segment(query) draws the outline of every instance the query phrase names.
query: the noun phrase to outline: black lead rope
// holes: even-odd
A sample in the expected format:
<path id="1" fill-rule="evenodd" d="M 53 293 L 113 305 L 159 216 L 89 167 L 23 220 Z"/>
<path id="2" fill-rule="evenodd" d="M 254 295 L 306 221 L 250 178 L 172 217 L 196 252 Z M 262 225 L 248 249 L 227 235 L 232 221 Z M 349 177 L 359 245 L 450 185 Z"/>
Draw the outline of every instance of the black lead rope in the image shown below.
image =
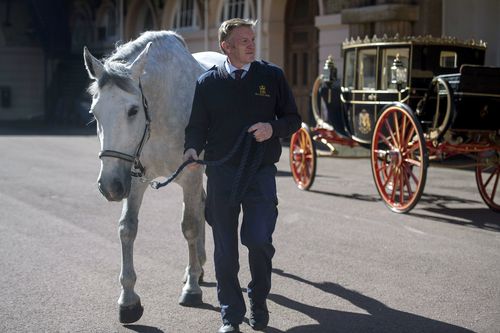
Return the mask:
<path id="1" fill-rule="evenodd" d="M 154 181 L 150 184 L 153 189 L 157 189 L 166 186 L 174 180 L 182 171 L 186 166 L 192 163 L 196 163 L 207 166 L 219 166 L 225 163 L 234 156 L 244 141 L 242 157 L 236 173 L 230 199 L 232 203 L 239 204 L 242 198 L 261 163 L 263 158 L 265 147 L 264 143 L 257 143 L 254 139 L 253 134 L 247 132 L 246 128 L 240 135 L 232 149 L 226 156 L 221 159 L 216 161 L 194 160 L 188 160 L 182 163 L 176 171 L 163 182 Z M 250 154 L 253 149 L 255 159 L 253 158 L 251 165 L 247 165 Z M 251 148 L 255 145 L 254 149 Z"/>

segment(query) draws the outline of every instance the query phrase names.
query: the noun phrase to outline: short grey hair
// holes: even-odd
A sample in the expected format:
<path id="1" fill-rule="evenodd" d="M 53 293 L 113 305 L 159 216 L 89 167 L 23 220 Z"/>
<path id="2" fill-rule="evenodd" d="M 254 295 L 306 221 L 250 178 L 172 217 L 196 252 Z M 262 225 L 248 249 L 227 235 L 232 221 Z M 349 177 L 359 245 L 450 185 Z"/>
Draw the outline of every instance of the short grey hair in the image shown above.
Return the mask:
<path id="1" fill-rule="evenodd" d="M 225 53 L 221 45 L 223 41 L 226 41 L 229 37 L 231 33 L 235 28 L 242 27 L 249 27 L 255 29 L 256 21 L 248 19 L 233 18 L 223 22 L 219 28 L 218 33 L 219 49 L 224 53 Z"/>

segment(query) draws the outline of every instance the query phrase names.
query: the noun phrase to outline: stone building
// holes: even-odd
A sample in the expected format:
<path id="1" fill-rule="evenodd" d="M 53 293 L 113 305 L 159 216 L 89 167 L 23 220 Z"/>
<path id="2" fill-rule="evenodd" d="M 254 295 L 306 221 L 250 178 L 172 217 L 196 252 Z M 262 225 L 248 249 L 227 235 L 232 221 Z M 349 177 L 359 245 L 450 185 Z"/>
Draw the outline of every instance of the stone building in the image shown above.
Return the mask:
<path id="1" fill-rule="evenodd" d="M 340 73 L 342 68 L 341 44 L 346 38 L 369 35 L 448 35 L 466 39 L 480 39 L 488 41 L 487 64 L 500 66 L 500 30 L 497 25 L 500 20 L 500 0 L 239 0 L 50 0 L 0 0 L 0 121 L 13 120 L 44 119 L 50 122 L 80 124 L 84 123 L 88 106 L 88 97 L 84 91 L 88 82 L 82 60 L 82 49 L 85 44 L 95 55 L 104 56 L 112 51 L 116 43 L 133 39 L 146 30 L 169 29 L 176 30 L 184 37 L 191 51 L 218 50 L 217 31 L 221 21 L 233 17 L 257 18 L 257 57 L 279 64 L 284 69 L 304 119 L 308 119 L 310 90 L 327 56 L 332 55 Z"/>

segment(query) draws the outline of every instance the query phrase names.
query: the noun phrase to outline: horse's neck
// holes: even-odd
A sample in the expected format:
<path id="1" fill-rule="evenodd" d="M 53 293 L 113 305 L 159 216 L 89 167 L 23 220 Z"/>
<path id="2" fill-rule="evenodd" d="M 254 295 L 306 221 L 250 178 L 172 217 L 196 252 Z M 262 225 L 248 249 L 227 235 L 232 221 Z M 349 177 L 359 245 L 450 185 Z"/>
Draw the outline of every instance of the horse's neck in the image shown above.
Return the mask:
<path id="1" fill-rule="evenodd" d="M 166 136 L 164 133 L 170 133 L 183 136 L 184 129 L 189 119 L 196 80 L 202 74 L 203 70 L 192 56 L 188 52 L 186 55 L 176 54 L 164 55 L 160 57 L 152 59 L 147 68 L 145 80 L 143 85 L 144 93 L 147 98 L 152 122 L 152 134 L 158 134 L 160 140 L 164 140 Z"/>

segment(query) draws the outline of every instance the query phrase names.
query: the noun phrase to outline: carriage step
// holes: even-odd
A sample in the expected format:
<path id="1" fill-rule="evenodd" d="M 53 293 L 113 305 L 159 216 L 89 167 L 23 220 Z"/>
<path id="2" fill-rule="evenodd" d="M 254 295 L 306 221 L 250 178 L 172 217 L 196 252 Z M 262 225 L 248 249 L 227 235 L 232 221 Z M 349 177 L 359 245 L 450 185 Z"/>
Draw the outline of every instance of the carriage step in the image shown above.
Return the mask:
<path id="1" fill-rule="evenodd" d="M 337 156 L 339 154 L 338 150 L 333 147 L 333 150 L 328 151 L 324 150 L 316 150 L 316 153 L 318 157 L 326 157 Z"/>

